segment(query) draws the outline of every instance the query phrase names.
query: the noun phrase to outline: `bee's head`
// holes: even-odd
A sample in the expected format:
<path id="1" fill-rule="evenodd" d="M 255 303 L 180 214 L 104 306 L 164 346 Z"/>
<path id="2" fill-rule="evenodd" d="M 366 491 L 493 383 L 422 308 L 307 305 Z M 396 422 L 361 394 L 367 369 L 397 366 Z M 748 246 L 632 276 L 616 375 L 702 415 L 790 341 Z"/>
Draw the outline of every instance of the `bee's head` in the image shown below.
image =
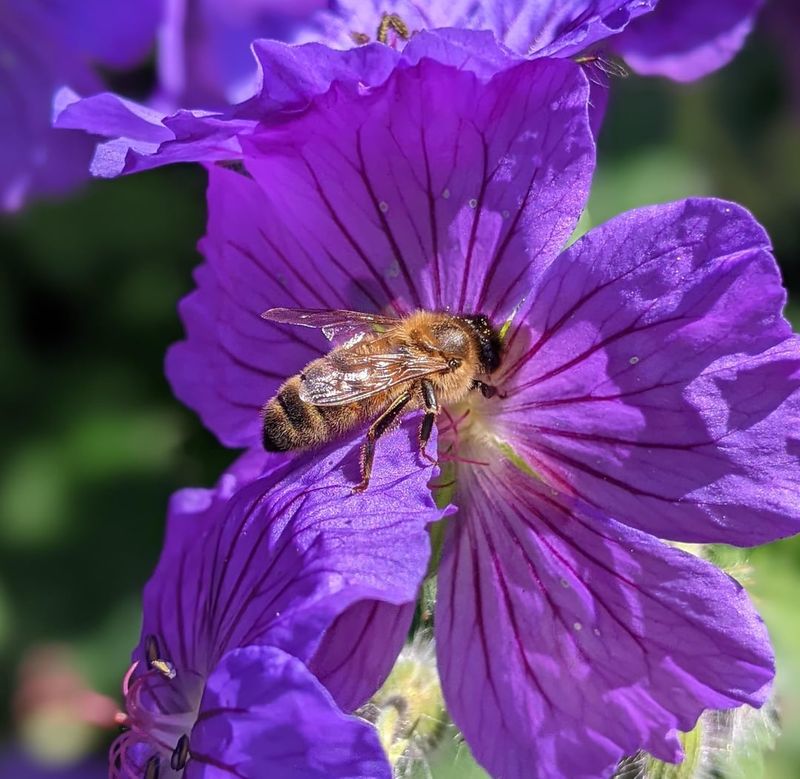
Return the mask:
<path id="1" fill-rule="evenodd" d="M 463 315 L 461 319 L 468 324 L 475 333 L 479 351 L 481 365 L 485 373 L 491 374 L 499 367 L 501 359 L 501 342 L 499 334 L 492 326 L 488 318 L 484 314 Z"/>

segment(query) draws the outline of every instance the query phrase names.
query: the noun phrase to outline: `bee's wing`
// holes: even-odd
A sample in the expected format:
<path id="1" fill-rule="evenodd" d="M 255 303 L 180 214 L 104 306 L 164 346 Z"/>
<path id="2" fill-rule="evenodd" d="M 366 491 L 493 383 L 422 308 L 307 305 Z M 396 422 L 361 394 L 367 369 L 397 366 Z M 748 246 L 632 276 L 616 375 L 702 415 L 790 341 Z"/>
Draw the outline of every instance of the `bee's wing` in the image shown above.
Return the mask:
<path id="1" fill-rule="evenodd" d="M 371 335 L 383 332 L 397 325 L 397 319 L 369 313 L 345 310 L 311 309 L 273 308 L 261 314 L 262 318 L 282 324 L 289 324 L 321 329 L 326 338 L 331 341 L 338 337 L 342 337 L 346 340 L 359 336 Z"/>
<path id="2" fill-rule="evenodd" d="M 303 401 L 320 406 L 334 406 L 359 401 L 383 392 L 393 386 L 449 369 L 447 362 L 442 358 L 400 347 L 397 351 L 375 354 L 361 354 L 346 350 L 332 352 L 328 357 L 309 366 L 301 376 L 299 395 Z"/>

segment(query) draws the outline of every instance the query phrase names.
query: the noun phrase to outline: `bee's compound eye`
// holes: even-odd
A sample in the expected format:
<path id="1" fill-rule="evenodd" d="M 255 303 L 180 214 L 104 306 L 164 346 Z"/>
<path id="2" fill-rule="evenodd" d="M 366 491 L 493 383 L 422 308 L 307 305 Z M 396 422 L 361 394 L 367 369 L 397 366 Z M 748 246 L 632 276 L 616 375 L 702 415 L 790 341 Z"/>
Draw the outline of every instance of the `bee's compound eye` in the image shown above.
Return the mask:
<path id="1" fill-rule="evenodd" d="M 460 359 L 452 358 L 448 360 L 448 365 L 451 370 L 456 370 L 461 366 L 462 362 Z"/>

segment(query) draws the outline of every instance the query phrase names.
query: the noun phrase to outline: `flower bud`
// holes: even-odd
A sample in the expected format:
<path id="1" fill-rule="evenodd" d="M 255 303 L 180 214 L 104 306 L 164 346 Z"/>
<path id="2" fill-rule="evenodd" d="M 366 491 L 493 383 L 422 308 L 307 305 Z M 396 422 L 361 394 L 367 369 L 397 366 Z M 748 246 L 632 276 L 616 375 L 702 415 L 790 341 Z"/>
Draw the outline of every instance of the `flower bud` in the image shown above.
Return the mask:
<path id="1" fill-rule="evenodd" d="M 433 641 L 419 633 L 402 651 L 391 673 L 383 685 L 359 713 L 375 725 L 396 777 L 424 775 L 428 757 L 444 736 L 449 722 L 437 672 Z"/>
<path id="2" fill-rule="evenodd" d="M 660 762 L 643 751 L 621 761 L 612 779 L 719 779 L 756 779 L 763 774 L 763 757 L 766 750 L 772 748 L 778 731 L 778 714 L 774 703 L 770 701 L 761 710 L 747 706 L 725 711 L 709 711 L 703 714 L 694 730 L 679 734 L 686 758 L 678 765 Z"/>

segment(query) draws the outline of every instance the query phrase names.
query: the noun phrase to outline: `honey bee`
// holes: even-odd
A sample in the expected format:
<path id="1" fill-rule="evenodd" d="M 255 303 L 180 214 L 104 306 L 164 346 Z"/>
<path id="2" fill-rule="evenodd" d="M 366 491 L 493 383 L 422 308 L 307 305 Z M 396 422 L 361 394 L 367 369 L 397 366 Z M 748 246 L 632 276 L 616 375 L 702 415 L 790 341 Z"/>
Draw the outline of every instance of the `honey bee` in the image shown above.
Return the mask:
<path id="1" fill-rule="evenodd" d="M 496 394 L 495 388 L 480 379 L 500 367 L 501 338 L 484 314 L 460 315 L 420 310 L 400 318 L 351 311 L 274 308 L 261 315 L 272 322 L 320 328 L 329 340 L 347 339 L 326 355 L 307 364 L 300 373 L 288 379 L 263 408 L 263 447 L 270 452 L 309 449 L 339 437 L 367 421 L 371 421 L 362 451 L 361 482 L 353 491 L 364 491 L 369 483 L 377 439 L 411 410 L 425 409 L 419 433 L 421 456 L 435 463 L 425 450 L 441 404 L 455 404 L 477 389 L 488 399 Z"/>

